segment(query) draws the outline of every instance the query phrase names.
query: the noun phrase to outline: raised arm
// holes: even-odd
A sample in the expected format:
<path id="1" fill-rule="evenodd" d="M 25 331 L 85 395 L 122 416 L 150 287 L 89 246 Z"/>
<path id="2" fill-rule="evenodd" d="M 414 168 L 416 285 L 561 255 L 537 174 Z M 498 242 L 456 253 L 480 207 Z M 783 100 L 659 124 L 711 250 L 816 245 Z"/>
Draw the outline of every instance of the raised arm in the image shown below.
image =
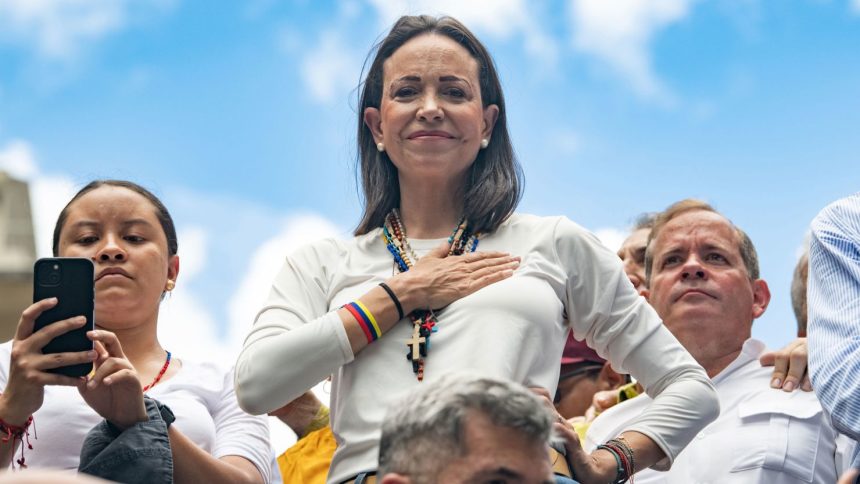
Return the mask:
<path id="1" fill-rule="evenodd" d="M 632 374 L 655 400 L 642 415 L 633 421 L 623 434 L 634 451 L 637 470 L 654 464 L 661 469 L 669 468 L 673 460 L 698 432 L 718 416 L 719 408 L 716 393 L 704 370 L 665 327 L 653 309 L 636 292 L 624 273 L 619 260 L 594 237 L 567 219 L 561 219 L 556 229 L 556 250 L 561 264 L 568 269 L 568 282 L 565 307 L 575 336 L 583 339 L 603 357 L 608 359 L 618 372 Z M 614 465 L 614 458 L 606 450 L 592 452 L 593 460 Z"/>

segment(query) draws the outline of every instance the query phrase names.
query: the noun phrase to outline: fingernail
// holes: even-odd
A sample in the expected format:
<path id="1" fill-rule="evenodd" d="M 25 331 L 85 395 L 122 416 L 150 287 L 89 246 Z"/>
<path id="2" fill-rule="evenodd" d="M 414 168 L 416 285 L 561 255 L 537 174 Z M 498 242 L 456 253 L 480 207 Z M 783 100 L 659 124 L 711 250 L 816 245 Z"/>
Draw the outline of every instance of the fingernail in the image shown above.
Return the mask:
<path id="1" fill-rule="evenodd" d="M 795 384 L 793 381 L 789 380 L 787 381 L 786 381 L 783 387 L 784 390 L 789 392 L 794 390 L 795 386 Z"/>
<path id="2" fill-rule="evenodd" d="M 776 389 L 781 387 L 781 379 L 779 378 L 774 378 L 771 383 L 771 387 Z"/>
<path id="3" fill-rule="evenodd" d="M 87 383 L 87 387 L 90 389 L 94 389 L 96 386 L 96 381 L 93 379 L 92 379 Z"/>
<path id="4" fill-rule="evenodd" d="M 86 317 L 82 316 L 78 316 L 76 319 L 76 323 L 79 324 L 83 324 L 87 322 Z"/>
<path id="5" fill-rule="evenodd" d="M 92 360 L 96 359 L 97 355 L 96 351 L 95 351 L 92 350 L 87 352 L 87 357 Z"/>

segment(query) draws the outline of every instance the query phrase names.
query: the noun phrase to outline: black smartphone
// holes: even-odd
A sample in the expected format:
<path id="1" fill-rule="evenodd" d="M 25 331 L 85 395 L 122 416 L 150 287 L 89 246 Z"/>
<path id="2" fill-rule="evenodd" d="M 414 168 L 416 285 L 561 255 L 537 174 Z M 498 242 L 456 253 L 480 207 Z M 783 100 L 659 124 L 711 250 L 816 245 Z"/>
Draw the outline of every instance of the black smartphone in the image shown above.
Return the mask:
<path id="1" fill-rule="evenodd" d="M 34 268 L 34 287 L 33 298 L 34 302 L 53 297 L 58 299 L 57 305 L 41 314 L 35 322 L 34 332 L 50 324 L 76 316 L 83 316 L 88 319 L 85 325 L 58 336 L 49 342 L 42 350 L 43 354 L 88 351 L 93 349 L 93 343 L 85 334 L 94 328 L 94 265 L 90 259 L 82 258 L 44 258 L 36 261 Z M 50 369 L 47 371 L 75 377 L 84 376 L 92 371 L 92 362 Z"/>

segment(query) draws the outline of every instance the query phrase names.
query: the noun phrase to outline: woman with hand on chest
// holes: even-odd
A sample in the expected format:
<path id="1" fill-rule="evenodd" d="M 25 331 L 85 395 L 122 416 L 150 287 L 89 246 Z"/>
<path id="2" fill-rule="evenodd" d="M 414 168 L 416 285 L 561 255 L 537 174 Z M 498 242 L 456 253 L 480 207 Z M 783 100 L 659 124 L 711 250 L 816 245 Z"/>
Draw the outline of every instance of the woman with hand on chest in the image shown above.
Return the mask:
<path id="1" fill-rule="evenodd" d="M 381 424 L 388 406 L 414 386 L 455 371 L 511 380 L 554 394 L 561 355 L 569 328 L 621 370 L 628 369 L 656 398 L 653 409 L 622 436 L 637 469 L 670 462 L 694 434 L 717 415 L 717 398 L 703 370 L 675 340 L 629 282 L 617 257 L 583 229 L 564 217 L 541 217 L 515 213 L 523 183 L 507 130 L 506 110 L 500 82 L 490 55 L 474 35 L 452 17 L 402 17 L 377 47 L 362 88 L 358 125 L 358 148 L 365 207 L 353 240 L 321 240 L 290 254 L 255 322 L 236 367 L 237 396 L 243 408 L 253 413 L 273 413 L 332 373 L 332 427 L 339 444 L 327 478 L 330 483 L 353 482 L 375 473 Z M 567 456 L 578 480 L 588 483 L 620 480 L 635 470 L 631 457 L 622 471 L 614 453 L 601 449 L 588 456 L 572 442 Z M 686 411 L 671 415 L 676 407 L 694 402 Z M 576 439 L 569 428 L 560 426 L 569 439 Z"/>

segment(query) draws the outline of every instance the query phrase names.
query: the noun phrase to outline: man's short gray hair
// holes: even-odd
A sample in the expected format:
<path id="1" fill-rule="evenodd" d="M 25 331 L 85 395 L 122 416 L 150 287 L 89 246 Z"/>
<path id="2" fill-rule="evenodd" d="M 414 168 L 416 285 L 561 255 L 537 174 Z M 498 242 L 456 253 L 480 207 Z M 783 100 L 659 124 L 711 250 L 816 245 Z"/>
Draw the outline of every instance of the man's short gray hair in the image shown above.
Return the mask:
<path id="1" fill-rule="evenodd" d="M 451 459 L 467 453 L 464 440 L 465 425 L 469 414 L 475 412 L 485 415 L 493 424 L 517 430 L 525 437 L 536 442 L 548 443 L 550 439 L 553 417 L 538 397 L 521 385 L 496 379 L 459 374 L 445 376 L 433 382 L 422 384 L 401 401 L 390 407 L 382 428 L 379 456 L 379 476 L 394 472 L 410 476 L 414 482 L 433 481 L 432 477 Z"/>

